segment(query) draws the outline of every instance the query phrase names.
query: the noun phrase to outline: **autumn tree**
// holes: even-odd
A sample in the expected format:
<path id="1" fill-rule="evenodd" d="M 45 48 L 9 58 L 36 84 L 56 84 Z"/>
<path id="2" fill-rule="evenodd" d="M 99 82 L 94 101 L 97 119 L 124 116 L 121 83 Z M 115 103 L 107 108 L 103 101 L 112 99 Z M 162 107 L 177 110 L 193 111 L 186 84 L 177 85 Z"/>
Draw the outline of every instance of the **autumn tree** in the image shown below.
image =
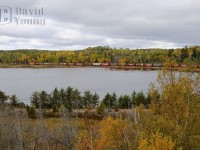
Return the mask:
<path id="1" fill-rule="evenodd" d="M 200 146 L 198 143 L 200 136 L 199 122 L 200 118 L 198 114 L 200 114 L 199 106 L 200 104 L 200 78 L 199 74 L 185 73 L 179 73 L 171 71 L 163 71 L 159 74 L 158 79 L 159 87 L 157 88 L 152 85 L 151 88 L 150 93 L 152 101 L 151 107 L 152 111 L 165 121 L 168 128 L 165 132 L 166 135 L 170 135 L 175 142 L 176 140 L 176 147 L 183 146 L 183 149 L 198 149 Z M 162 129 L 164 126 L 159 125 L 158 128 Z"/>
<path id="2" fill-rule="evenodd" d="M 98 145 L 97 149 L 105 150 L 110 149 L 108 150 L 125 149 L 131 149 L 134 139 L 130 140 L 130 138 L 134 138 L 131 133 L 132 133 L 131 128 L 131 124 L 128 120 L 120 118 L 115 119 L 111 117 L 108 117 L 101 122 L 100 131 L 100 138 L 98 141 Z"/>
<path id="3" fill-rule="evenodd" d="M 163 136 L 161 133 L 157 132 L 156 133 L 152 133 L 149 138 L 144 135 L 143 134 L 140 138 L 138 149 L 139 150 L 175 150 L 175 142 L 173 142 L 171 137 Z"/>

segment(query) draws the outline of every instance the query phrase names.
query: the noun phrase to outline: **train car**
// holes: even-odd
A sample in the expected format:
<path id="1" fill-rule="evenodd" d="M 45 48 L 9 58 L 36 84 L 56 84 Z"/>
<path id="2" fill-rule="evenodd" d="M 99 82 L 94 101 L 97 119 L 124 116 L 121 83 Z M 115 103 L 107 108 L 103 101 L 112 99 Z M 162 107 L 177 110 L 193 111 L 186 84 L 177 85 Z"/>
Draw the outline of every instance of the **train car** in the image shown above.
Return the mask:
<path id="1" fill-rule="evenodd" d="M 75 63 L 67 63 L 68 66 L 75 66 Z"/>
<path id="2" fill-rule="evenodd" d="M 100 66 L 102 64 L 100 63 L 92 63 L 92 66 Z"/>
<path id="3" fill-rule="evenodd" d="M 59 65 L 67 65 L 67 63 L 59 63 Z"/>
<path id="4" fill-rule="evenodd" d="M 83 66 L 83 63 L 76 63 L 76 66 Z"/>
<path id="5" fill-rule="evenodd" d="M 152 67 L 154 65 L 152 64 L 144 64 L 145 67 Z"/>
<path id="6" fill-rule="evenodd" d="M 158 63 L 154 64 L 153 63 L 153 67 L 162 67 L 162 64 Z"/>
<path id="7" fill-rule="evenodd" d="M 33 62 L 29 62 L 29 65 L 35 65 L 35 63 Z"/>
<path id="8" fill-rule="evenodd" d="M 83 65 L 86 66 L 91 66 L 93 64 L 91 63 L 84 62 Z"/>
<path id="9" fill-rule="evenodd" d="M 122 66 L 126 66 L 126 63 L 120 63 L 117 65 Z"/>
<path id="10" fill-rule="evenodd" d="M 38 63 L 37 61 L 36 65 L 43 65 L 43 63 Z"/>
<path id="11" fill-rule="evenodd" d="M 144 66 L 144 64 L 142 63 L 137 63 L 134 65 L 139 66 Z"/>
<path id="12" fill-rule="evenodd" d="M 174 64 L 172 65 L 170 66 L 172 67 L 180 67 L 180 64 Z"/>
<path id="13" fill-rule="evenodd" d="M 101 66 L 109 66 L 109 63 L 101 63 Z"/>
<path id="14" fill-rule="evenodd" d="M 180 67 L 187 67 L 187 65 L 185 64 L 180 64 Z"/>
<path id="15" fill-rule="evenodd" d="M 118 63 L 111 63 L 108 65 L 113 66 L 118 66 Z"/>
<path id="16" fill-rule="evenodd" d="M 127 66 L 136 66 L 136 64 L 132 63 L 128 63 Z"/>
<path id="17" fill-rule="evenodd" d="M 46 65 L 58 65 L 58 63 L 51 63 L 50 63 L 47 62 L 42 64 Z"/>

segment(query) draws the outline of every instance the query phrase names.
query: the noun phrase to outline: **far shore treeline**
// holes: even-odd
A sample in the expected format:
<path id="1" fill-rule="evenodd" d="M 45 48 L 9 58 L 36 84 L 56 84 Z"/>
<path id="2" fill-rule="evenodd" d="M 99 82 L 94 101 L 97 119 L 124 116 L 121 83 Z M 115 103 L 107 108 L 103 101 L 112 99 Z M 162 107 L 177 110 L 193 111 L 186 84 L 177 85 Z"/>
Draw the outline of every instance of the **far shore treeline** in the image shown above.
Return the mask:
<path id="1" fill-rule="evenodd" d="M 163 64 L 167 63 L 178 64 L 186 64 L 199 65 L 200 61 L 200 46 L 195 46 L 173 49 L 161 49 L 157 48 L 151 49 L 137 49 L 133 50 L 126 48 L 127 49 L 117 48 L 111 48 L 107 46 L 99 46 L 95 47 L 89 47 L 83 50 L 72 51 L 68 50 L 57 51 L 41 50 L 9 50 L 5 51 L 0 49 L 0 65 L 9 64 L 22 65 L 50 63 L 52 64 L 79 63 L 116 63 L 120 64 L 131 63 L 136 63 Z"/>

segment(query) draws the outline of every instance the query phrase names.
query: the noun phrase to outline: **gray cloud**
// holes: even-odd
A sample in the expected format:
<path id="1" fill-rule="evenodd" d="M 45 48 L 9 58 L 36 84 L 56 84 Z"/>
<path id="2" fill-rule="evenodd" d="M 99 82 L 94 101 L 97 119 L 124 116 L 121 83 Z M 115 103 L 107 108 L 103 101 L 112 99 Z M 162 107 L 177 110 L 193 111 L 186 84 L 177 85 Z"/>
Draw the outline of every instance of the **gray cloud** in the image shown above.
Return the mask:
<path id="1" fill-rule="evenodd" d="M 114 47 L 144 48 L 155 47 L 167 48 L 176 47 L 181 47 L 187 45 L 199 45 L 200 29 L 200 1 L 196 0 L 169 0 L 165 1 L 155 0 L 93 0 L 59 0 L 55 1 L 37 0 L 36 1 L 32 0 L 28 1 L 16 0 L 15 4 L 10 0 L 1 2 L 1 5 L 13 7 L 31 8 L 38 7 L 43 7 L 45 12 L 46 26 L 42 27 L 38 26 L 28 26 L 11 24 L 2 26 L 0 25 L 0 49 L 30 48 L 51 49 L 80 49 L 88 46 L 107 45 Z"/>

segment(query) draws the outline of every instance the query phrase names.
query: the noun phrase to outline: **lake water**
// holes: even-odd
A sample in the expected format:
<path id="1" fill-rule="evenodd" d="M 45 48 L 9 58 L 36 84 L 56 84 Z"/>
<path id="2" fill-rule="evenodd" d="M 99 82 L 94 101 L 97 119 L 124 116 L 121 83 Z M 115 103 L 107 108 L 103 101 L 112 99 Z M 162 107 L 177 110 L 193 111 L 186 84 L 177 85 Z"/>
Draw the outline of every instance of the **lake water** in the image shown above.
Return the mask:
<path id="1" fill-rule="evenodd" d="M 156 82 L 158 71 L 147 71 L 133 70 L 129 71 L 125 70 L 114 70 L 103 68 L 49 68 L 35 69 L 25 68 L 27 69 L 17 68 L 6 69 L 0 68 L 0 90 L 4 91 L 7 95 L 16 94 L 19 99 L 25 103 L 29 103 L 29 99 L 33 91 L 38 91 L 45 90 L 50 93 L 55 87 L 60 88 L 65 88 L 69 86 L 74 88 L 78 88 L 82 92 L 89 90 L 93 92 L 97 92 L 100 96 L 101 100 L 107 92 L 116 92 L 117 95 L 126 94 L 130 94 L 134 91 L 142 91 L 147 92 L 150 82 Z"/>

